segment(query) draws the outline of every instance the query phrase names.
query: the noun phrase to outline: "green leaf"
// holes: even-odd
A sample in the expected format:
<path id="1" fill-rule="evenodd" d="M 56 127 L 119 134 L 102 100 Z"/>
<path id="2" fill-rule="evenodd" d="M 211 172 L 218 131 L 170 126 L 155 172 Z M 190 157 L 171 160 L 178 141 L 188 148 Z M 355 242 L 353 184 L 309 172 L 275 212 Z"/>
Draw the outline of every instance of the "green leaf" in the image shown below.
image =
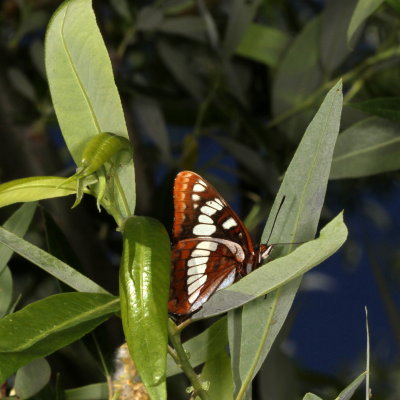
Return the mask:
<path id="1" fill-rule="evenodd" d="M 257 178 L 266 188 L 269 184 L 268 175 L 268 166 L 266 162 L 265 163 L 265 158 L 261 156 L 259 152 L 240 142 L 229 137 L 217 136 L 213 138 L 216 142 L 220 143 L 225 150 L 233 155 L 238 162 L 250 173 L 252 178 Z"/>
<path id="2" fill-rule="evenodd" d="M 353 103 L 347 104 L 352 107 L 363 111 L 370 114 L 390 120 L 396 122 L 400 122 L 400 97 L 385 97 L 381 98 L 376 98 L 357 103 Z"/>
<path id="3" fill-rule="evenodd" d="M 363 177 L 385 172 L 400 169 L 400 146 L 399 125 L 386 120 L 380 119 L 375 117 L 371 117 L 355 124 L 340 134 L 335 148 L 330 179 L 337 179 Z"/>
<path id="4" fill-rule="evenodd" d="M 397 13 L 400 13 L 400 2 L 399 4 L 398 0 L 386 0 L 386 4 L 390 5 Z"/>
<path id="5" fill-rule="evenodd" d="M 35 89 L 31 82 L 21 70 L 14 68 L 10 68 L 7 72 L 8 78 L 14 87 L 20 94 L 36 104 L 39 102 L 36 97 Z"/>
<path id="6" fill-rule="evenodd" d="M 32 220 L 38 203 L 32 202 L 23 205 L 9 217 L 9 219 L 3 224 L 4 228 L 17 235 L 22 237 L 25 235 Z M 0 246 L 0 274 L 4 267 L 5 268 L 11 257 L 13 253 L 11 249 L 6 246 Z"/>
<path id="7" fill-rule="evenodd" d="M 0 207 L 2 207 L 21 202 L 31 202 L 44 199 L 67 196 L 76 193 L 76 185 L 73 181 L 60 186 L 65 182 L 65 178 L 46 176 L 42 176 L 40 177 L 33 177 L 18 179 L 8 182 L 0 184 Z"/>
<path id="8" fill-rule="evenodd" d="M 161 8 L 156 6 L 145 6 L 140 9 L 137 14 L 137 20 L 136 24 L 138 30 L 149 31 L 155 31 L 162 22 L 164 18 L 163 12 Z"/>
<path id="9" fill-rule="evenodd" d="M 159 40 L 157 43 L 157 49 L 161 57 L 165 64 L 179 84 L 197 101 L 201 101 L 204 94 L 204 90 L 203 85 L 200 79 L 193 70 L 188 54 L 184 52 L 178 47 L 169 43 L 167 40 Z"/>
<path id="10" fill-rule="evenodd" d="M 13 286 L 13 282 L 11 272 L 9 268 L 6 265 L 0 273 L 0 318 L 6 314 L 9 309 L 12 300 Z"/>
<path id="11" fill-rule="evenodd" d="M 171 152 L 168 131 L 162 110 L 158 102 L 151 98 L 146 96 L 141 96 L 137 95 L 134 99 L 133 111 L 136 117 L 137 123 L 138 121 L 140 131 L 151 139 L 157 147 L 162 156 L 163 160 L 166 162 L 171 162 Z"/>
<path id="12" fill-rule="evenodd" d="M 370 15 L 382 4 L 384 0 L 358 0 L 358 2 L 355 9 L 350 22 L 347 33 L 347 40 L 349 44 L 351 43 L 354 35 L 361 26 Z"/>
<path id="13" fill-rule="evenodd" d="M 191 318 L 195 319 L 204 318 L 220 314 L 227 311 L 240 306 L 248 302 L 273 291 L 287 284 L 291 281 L 299 277 L 328 258 L 340 248 L 347 238 L 347 229 L 343 221 L 343 215 L 341 213 L 322 229 L 319 237 L 300 246 L 288 255 L 271 261 L 247 275 L 239 281 L 223 290 L 218 291 L 204 304 L 202 309 Z"/>
<path id="14" fill-rule="evenodd" d="M 357 0 L 331 0 L 326 2 L 326 7 L 323 13 L 322 18 L 320 41 L 321 62 L 325 70 L 328 74 L 332 74 L 336 68 L 340 66 L 350 52 L 350 48 L 347 41 L 347 31 Z"/>
<path id="15" fill-rule="evenodd" d="M 312 393 L 307 393 L 303 398 L 303 400 L 323 400 L 323 399 L 316 395 Z"/>
<path id="16" fill-rule="evenodd" d="M 283 32 L 277 29 L 253 23 L 250 24 L 236 49 L 236 55 L 248 58 L 252 60 L 260 62 L 270 67 L 275 68 L 283 53 L 289 43 L 289 37 Z"/>
<path id="17" fill-rule="evenodd" d="M 46 386 L 50 379 L 51 374 L 51 370 L 50 366 L 45 358 L 40 358 L 35 360 L 24 366 L 18 370 L 15 378 L 15 382 L 14 386 L 16 394 L 19 398 L 24 399 L 29 398 L 33 396 Z"/>
<path id="18" fill-rule="evenodd" d="M 294 40 L 288 48 L 283 58 L 278 66 L 273 84 L 272 93 L 272 109 L 275 117 L 282 113 L 303 103 L 307 96 L 316 90 L 322 82 L 322 78 L 323 74 L 320 63 L 320 35 L 321 17 L 316 17 L 309 22 Z M 289 133 L 302 133 L 312 115 L 302 113 L 297 115 L 289 120 L 285 125 L 285 131 Z"/>
<path id="19" fill-rule="evenodd" d="M 274 82 L 272 91 L 273 111 L 276 115 L 302 102 L 306 96 L 315 90 L 320 84 L 322 77 L 322 73 L 318 66 L 320 55 L 319 57 L 320 18 L 318 17 L 310 21 L 295 39 L 288 48 L 282 61 L 279 65 Z"/>
<path id="20" fill-rule="evenodd" d="M 226 59 L 233 55 L 248 27 L 253 19 L 258 8 L 262 0 L 255 0 L 250 2 L 241 0 L 233 0 L 231 4 L 230 14 L 228 23 L 223 42 L 223 54 Z"/>
<path id="21" fill-rule="evenodd" d="M 137 367 L 139 374 L 151 397 L 157 399 L 166 399 L 166 363 L 168 335 L 167 331 L 168 315 L 167 306 L 169 291 L 170 263 L 170 244 L 169 237 L 164 227 L 156 220 L 143 217 L 130 217 L 125 223 L 123 230 L 123 253 L 121 262 L 120 277 L 121 314 L 125 336 L 131 356 Z"/>
<path id="22" fill-rule="evenodd" d="M 202 42 L 206 42 L 207 38 L 206 31 L 206 26 L 204 21 L 201 17 L 195 16 L 180 16 L 178 17 L 172 17 L 165 19 L 157 26 L 157 30 L 164 33 L 182 36 L 190 39 L 195 40 Z"/>
<path id="23" fill-rule="evenodd" d="M 77 340 L 92 330 L 107 319 L 113 314 L 119 311 L 119 299 L 111 295 L 91 293 L 79 293 L 74 292 L 54 295 L 31 304 L 19 311 L 0 319 L 0 381 L 2 382 L 22 366 L 37 358 L 43 357 Z"/>
<path id="24" fill-rule="evenodd" d="M 110 60 L 95 19 L 90 0 L 72 0 L 63 3 L 57 10 L 50 21 L 46 34 L 45 45 L 45 61 L 48 80 L 55 111 L 67 146 L 75 162 L 79 165 L 85 145 L 91 138 L 102 132 L 110 132 L 128 139 L 128 135 L 121 103 L 114 79 Z M 121 166 L 118 171 L 119 184 L 115 192 L 115 202 L 122 216 L 127 217 L 133 214 L 135 206 L 135 191 L 133 161 Z"/>
<path id="25" fill-rule="evenodd" d="M 202 370 L 201 376 L 201 380 L 207 383 L 208 388 L 207 392 L 210 399 L 227 400 L 233 400 L 233 387 L 232 372 L 229 357 L 224 350 L 218 356 L 211 359 L 206 362 Z"/>
<path id="26" fill-rule="evenodd" d="M 84 386 L 72 389 L 65 390 L 65 400 L 94 400 L 92 399 L 101 400 L 108 400 L 109 398 L 108 387 L 107 383 L 98 383 Z"/>
<path id="27" fill-rule="evenodd" d="M 84 292 L 101 293 L 107 293 L 107 291 L 88 278 L 65 263 L 34 245 L 1 227 L 0 228 L 0 242 L 47 272 L 56 278 L 78 291 Z"/>
<path id="28" fill-rule="evenodd" d="M 360 375 L 343 390 L 335 399 L 336 400 L 349 400 L 353 395 L 356 390 L 364 380 L 366 375 L 366 372 L 364 372 Z"/>
<path id="29" fill-rule="evenodd" d="M 316 232 L 324 200 L 334 147 L 338 133 L 342 106 L 342 86 L 340 80 L 329 92 L 315 116 L 309 125 L 286 172 L 264 230 L 261 242 L 265 243 L 270 234 L 275 216 L 284 195 L 286 199 L 277 217 L 276 224 L 273 230 L 270 243 L 289 243 L 305 241 L 313 238 Z M 232 360 L 236 360 L 237 364 L 233 364 L 235 387 L 243 395 L 251 381 L 261 366 L 286 318 L 300 283 L 300 279 L 295 279 L 268 295 L 266 300 L 260 299 L 247 305 L 241 310 L 228 313 L 228 327 L 231 356 Z M 284 247 L 281 252 L 286 254 L 291 251 L 293 245 Z M 341 229 L 342 234 L 337 235 L 344 240 L 345 232 Z M 334 223 L 341 225 L 339 217 Z M 254 338 L 251 342 L 248 337 Z"/>
<path id="30" fill-rule="evenodd" d="M 225 317 L 220 319 L 205 331 L 184 343 L 183 346 L 188 354 L 191 366 L 195 367 L 210 359 L 216 358 L 221 352 L 225 352 L 226 346 L 228 343 L 227 328 L 226 324 L 227 322 Z M 173 360 L 171 356 L 168 355 L 167 362 L 167 377 L 172 376 L 182 372 L 182 371 Z"/>

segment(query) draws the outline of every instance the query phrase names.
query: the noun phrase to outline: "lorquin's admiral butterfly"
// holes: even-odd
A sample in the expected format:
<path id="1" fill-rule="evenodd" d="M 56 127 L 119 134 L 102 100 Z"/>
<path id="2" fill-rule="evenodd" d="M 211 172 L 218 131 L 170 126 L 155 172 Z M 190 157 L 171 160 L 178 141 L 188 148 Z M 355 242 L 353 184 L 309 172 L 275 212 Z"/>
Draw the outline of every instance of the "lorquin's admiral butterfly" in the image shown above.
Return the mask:
<path id="1" fill-rule="evenodd" d="M 263 244 L 255 248 L 248 232 L 243 223 L 233 210 L 211 184 L 194 172 L 184 171 L 177 175 L 174 186 L 174 203 L 175 215 L 173 229 L 173 238 L 172 261 L 173 266 L 170 293 L 170 299 L 168 305 L 169 313 L 180 319 L 185 318 L 200 309 L 202 305 L 216 291 L 226 287 L 237 281 L 261 265 L 271 252 L 272 246 Z"/>

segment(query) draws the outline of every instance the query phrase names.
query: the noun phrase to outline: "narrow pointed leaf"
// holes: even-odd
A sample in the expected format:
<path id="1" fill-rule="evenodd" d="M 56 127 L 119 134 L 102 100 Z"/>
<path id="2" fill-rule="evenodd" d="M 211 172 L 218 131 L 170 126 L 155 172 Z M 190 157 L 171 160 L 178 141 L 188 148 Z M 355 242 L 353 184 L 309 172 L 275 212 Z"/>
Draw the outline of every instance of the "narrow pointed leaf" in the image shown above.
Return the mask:
<path id="1" fill-rule="evenodd" d="M 201 101 L 205 91 L 202 83 L 199 77 L 193 71 L 189 57 L 176 46 L 174 46 L 167 41 L 163 40 L 159 40 L 157 44 L 157 49 L 161 57 L 165 64 L 179 84 L 197 101 Z"/>
<path id="2" fill-rule="evenodd" d="M 314 91 L 320 85 L 322 78 L 322 72 L 320 66 L 319 53 L 320 49 L 319 44 L 321 18 L 317 17 L 310 21 L 293 41 L 285 53 L 284 57 L 278 67 L 273 85 L 272 96 L 272 105 L 274 114 L 277 115 L 295 106 L 304 101 L 305 97 Z"/>
<path id="3" fill-rule="evenodd" d="M 347 40 L 349 44 L 351 43 L 354 35 L 361 26 L 370 15 L 382 4 L 384 0 L 359 0 L 353 14 L 348 28 L 347 35 Z"/>
<path id="4" fill-rule="evenodd" d="M 231 57 L 234 53 L 242 38 L 253 19 L 261 2 L 260 0 L 255 0 L 251 2 L 247 2 L 242 0 L 233 0 L 231 6 L 229 19 L 223 43 L 223 55 L 227 58 Z"/>
<path id="5" fill-rule="evenodd" d="M 166 124 L 162 110 L 157 101 L 149 97 L 143 96 L 136 96 L 134 100 L 134 113 L 141 132 L 149 137 L 154 143 L 163 157 L 163 161 L 170 162 L 171 160 L 171 152 L 169 140 L 169 136 Z"/>
<path id="6" fill-rule="evenodd" d="M 335 400 L 350 400 L 356 390 L 361 384 L 364 380 L 366 375 L 366 372 L 364 372 L 360 375 L 343 390 Z"/>
<path id="7" fill-rule="evenodd" d="M 396 122 L 400 122 L 400 97 L 384 97 L 382 98 L 375 98 L 367 100 L 362 102 L 356 103 L 352 103 L 348 104 L 349 106 L 363 111 L 370 114 Z"/>
<path id="8" fill-rule="evenodd" d="M 180 16 L 178 17 L 172 17 L 165 19 L 157 26 L 157 30 L 164 33 L 182 36 L 194 40 L 202 42 L 207 42 L 206 25 L 204 19 L 198 16 Z"/>
<path id="9" fill-rule="evenodd" d="M 347 229 L 343 221 L 343 215 L 341 213 L 325 227 L 322 229 L 319 237 L 302 245 L 286 256 L 277 259 L 267 263 L 246 276 L 236 283 L 223 290 L 218 291 L 207 301 L 199 312 L 193 315 L 193 319 L 203 318 L 219 314 L 240 306 L 248 302 L 273 291 L 279 288 L 302 275 L 312 268 L 318 265 L 337 251 L 345 241 L 347 237 Z"/>
<path id="10" fill-rule="evenodd" d="M 289 43 L 289 37 L 284 32 L 277 29 L 253 23 L 250 24 L 242 38 L 236 50 L 236 55 L 248 58 L 262 63 L 270 67 L 276 67 L 281 56 Z"/>
<path id="11" fill-rule="evenodd" d="M 107 293 L 107 291 L 85 276 L 68 265 L 45 251 L 1 227 L 0 228 L 0 243 L 1 243 L 22 256 L 64 283 L 76 290 L 82 292 L 103 293 Z"/>
<path id="12" fill-rule="evenodd" d="M 325 71 L 331 74 L 335 69 L 341 65 L 350 52 L 350 48 L 347 41 L 347 31 L 357 0 L 328 0 L 322 18 L 320 41 L 321 62 Z"/>
<path id="13" fill-rule="evenodd" d="M 166 365 L 168 334 L 167 329 L 168 315 L 167 306 L 169 290 L 170 266 L 170 244 L 168 235 L 163 225 L 153 219 L 142 217 L 131 217 L 125 223 L 123 231 L 123 254 L 121 262 L 120 277 L 121 314 L 125 336 L 131 356 L 134 361 L 140 376 L 151 397 L 155 399 L 166 399 Z"/>
<path id="14" fill-rule="evenodd" d="M 352 178 L 368 176 L 389 171 L 398 170 L 400 167 L 400 148 L 399 123 L 395 123 L 375 117 L 372 117 L 355 124 L 340 134 L 338 138 L 334 153 L 330 178 L 333 179 Z"/>
<path id="15" fill-rule="evenodd" d="M 109 390 L 108 385 L 105 381 L 104 383 L 99 383 L 93 384 L 71 389 L 65 390 L 65 400 L 94 400 L 92 399 L 101 400 L 109 400 Z"/>
<path id="16" fill-rule="evenodd" d="M 119 299 L 111 295 L 90 293 L 79 293 L 74 292 L 54 295 L 31 304 L 19 311 L 0 319 L 0 381 L 2 382 L 19 368 L 35 359 L 45 356 L 79 339 L 119 310 Z"/>
<path id="17" fill-rule="evenodd" d="M 323 400 L 322 398 L 312 393 L 307 393 L 303 398 L 303 400 Z"/>
<path id="18" fill-rule="evenodd" d="M 66 178 L 46 176 L 42 176 L 40 177 L 33 177 L 18 179 L 1 184 L 0 185 L 0 207 L 2 207 L 21 202 L 31 202 L 39 200 L 60 197 L 62 197 L 76 193 L 76 182 L 70 182 L 63 184 Z"/>
<path id="19" fill-rule="evenodd" d="M 110 59 L 96 22 L 91 0 L 71 0 L 64 3 L 58 8 L 50 22 L 46 33 L 45 48 L 45 58 L 46 70 L 53 103 L 62 132 L 68 148 L 77 165 L 79 165 L 85 145 L 89 139 L 102 132 L 110 132 L 128 139 L 128 135 L 120 98 L 114 80 Z M 122 190 L 116 192 L 115 200 L 122 215 L 126 217 L 133 214 L 135 205 L 135 187 L 133 161 L 119 167 L 118 176 Z"/>
<path id="20" fill-rule="evenodd" d="M 33 396 L 41 390 L 49 382 L 51 374 L 51 370 L 50 366 L 47 361 L 43 358 L 39 358 L 24 366 L 18 370 L 15 378 L 15 382 L 14 386 L 17 396 L 21 399 L 25 399 L 29 398 Z"/>
<path id="21" fill-rule="evenodd" d="M 35 212 L 37 204 L 35 202 L 31 202 L 23 205 L 16 211 L 11 215 L 3 225 L 4 228 L 13 233 L 21 237 L 25 235 L 31 222 Z M 9 247 L 0 245 L 0 274 L 6 266 L 10 259 L 12 255 L 13 251 Z"/>
<path id="22" fill-rule="evenodd" d="M 273 222 L 282 198 L 286 195 L 286 199 L 277 217 L 276 223 L 269 243 L 290 243 L 309 240 L 315 235 L 325 195 L 331 164 L 333 151 L 339 130 L 341 112 L 342 108 L 342 85 L 340 80 L 328 93 L 315 116 L 309 125 L 287 170 L 271 211 L 269 218 L 263 233 L 262 242 L 266 241 L 271 231 Z M 240 310 L 228 314 L 228 328 L 232 359 L 238 362 L 233 365 L 235 384 L 239 399 L 245 393 L 255 375 L 261 366 L 286 318 L 300 283 L 300 278 L 292 280 L 287 284 L 268 295 L 265 301 L 259 300 L 250 303 Z M 281 252 L 287 254 L 293 246 L 286 246 Z M 252 314 L 256 319 L 249 323 Z M 248 337 L 255 337 L 251 342 Z"/>
<path id="23" fill-rule="evenodd" d="M 13 282 L 11 272 L 9 268 L 5 266 L 0 273 L 0 318 L 6 314 L 9 309 L 12 299 Z"/>

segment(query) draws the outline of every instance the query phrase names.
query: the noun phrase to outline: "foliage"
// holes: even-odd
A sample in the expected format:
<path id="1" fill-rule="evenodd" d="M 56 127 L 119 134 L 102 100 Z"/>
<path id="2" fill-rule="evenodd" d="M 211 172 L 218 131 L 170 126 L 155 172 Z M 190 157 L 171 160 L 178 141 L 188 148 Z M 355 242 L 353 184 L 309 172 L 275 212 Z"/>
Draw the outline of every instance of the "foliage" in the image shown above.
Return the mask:
<path id="1" fill-rule="evenodd" d="M 35 135 L 43 138 L 51 129 L 55 112 L 67 148 L 78 169 L 64 174 L 70 177 L 43 176 L 61 169 L 55 161 L 48 170 L 40 162 L 33 177 L 29 167 L 20 175 L 5 174 L 16 165 L 28 165 L 4 155 L 4 175 L 10 180 L 0 185 L 0 206 L 26 203 L 9 216 L 0 231 L 0 383 L 17 373 L 9 396 L 22 398 L 111 399 L 121 395 L 112 393 L 111 357 L 104 336 L 117 315 L 117 330 L 122 328 L 140 378 L 152 399 L 179 398 L 184 398 L 184 391 L 177 393 L 178 372 L 183 371 L 190 383 L 191 398 L 212 399 L 272 398 L 254 379 L 261 374 L 288 314 L 304 274 L 335 253 L 348 238 L 342 213 L 324 212 L 324 226 L 316 237 L 330 178 L 343 187 L 347 178 L 365 178 L 399 170 L 397 132 L 399 47 L 396 34 L 400 10 L 394 1 L 329 0 L 322 12 L 295 3 L 235 0 L 225 6 L 220 2 L 202 1 L 154 2 L 143 7 L 122 0 L 94 4 L 96 15 L 89 0 L 69 0 L 60 5 L 49 22 L 43 48 L 40 40 L 33 40 L 29 47 L 36 80 L 22 67 L 7 69 L 9 80 L 29 111 L 25 116 Z M 139 215 L 151 215 L 170 227 L 171 185 L 176 170 L 195 169 L 214 182 L 230 198 L 234 199 L 231 183 L 240 182 L 244 209 L 249 210 L 246 225 L 256 229 L 272 206 L 261 242 L 289 243 L 274 253 L 275 259 L 230 287 L 217 292 L 193 318 L 177 325 L 167 316 L 169 272 L 169 237 L 160 221 Z M 46 201 L 41 206 L 47 251 L 41 249 L 32 237 L 24 239 L 36 209 L 36 201 L 57 198 L 74 195 L 76 209 L 61 212 L 82 257 L 75 257 L 50 215 L 57 209 Z M 105 379 L 75 381 L 76 388 L 65 390 L 62 382 L 50 382 L 52 365 L 42 357 L 73 354 L 71 344 L 79 340 L 75 358 L 83 369 L 102 370 Z M 11 53 L 44 24 L 51 7 L 11 1 L 1 9 L 4 16 L 18 6 L 20 19 L 6 50 Z M 106 257 L 97 263 L 102 245 L 86 227 L 96 221 L 122 233 L 122 250 L 119 279 L 120 297 L 113 296 L 119 276 Z M 10 260 L 13 251 L 45 271 L 29 273 L 52 281 L 51 289 L 15 299 L 22 290 Z M 352 383 L 340 382 L 330 394 L 306 381 L 302 392 L 290 396 L 306 400 L 326 398 L 350 399 L 369 372 L 369 365 Z M 4 143 L 15 158 L 25 153 L 9 134 Z M 182 339 L 197 321 L 228 312 L 214 323 L 200 322 L 189 340 Z M 109 217 L 92 216 L 91 196 Z M 42 161 L 53 153 L 46 144 Z M 12 120 L 6 119 L 5 128 L 16 129 Z M 89 213 L 89 219 L 80 219 L 78 212 Z M 104 9 L 111 13 L 113 23 L 106 19 Z M 284 195 L 286 199 L 275 221 L 275 217 Z M 107 39 L 106 48 L 98 24 Z M 87 254 L 85 271 L 81 264 Z"/>

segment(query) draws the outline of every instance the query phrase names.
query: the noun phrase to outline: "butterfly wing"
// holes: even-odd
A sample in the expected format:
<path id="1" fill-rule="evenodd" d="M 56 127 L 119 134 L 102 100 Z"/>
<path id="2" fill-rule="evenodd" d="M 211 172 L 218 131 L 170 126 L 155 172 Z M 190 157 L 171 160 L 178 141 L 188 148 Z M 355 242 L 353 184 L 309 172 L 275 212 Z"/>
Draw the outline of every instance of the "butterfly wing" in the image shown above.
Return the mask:
<path id="1" fill-rule="evenodd" d="M 237 274 L 237 270 L 245 258 L 245 255 L 240 245 L 233 242 L 222 239 L 204 238 L 194 238 L 192 239 L 185 239 L 177 243 L 172 252 L 172 260 L 173 266 L 170 299 L 168 306 L 169 312 L 176 315 L 185 315 L 190 314 L 198 310 L 202 305 L 215 291 L 228 286 L 235 281 Z"/>
<path id="2" fill-rule="evenodd" d="M 183 171 L 177 175 L 174 187 L 174 198 L 175 216 L 173 230 L 174 246 L 172 254 L 172 260 L 173 266 L 169 306 L 169 312 L 176 315 L 188 315 L 199 309 L 202 305 L 215 291 L 227 286 L 246 273 L 243 265 L 247 263 L 246 257 L 252 256 L 254 252 L 253 244 L 247 230 L 240 219 L 213 186 L 200 176 L 190 171 Z"/>
<path id="3" fill-rule="evenodd" d="M 173 230 L 174 243 L 184 239 L 199 237 L 213 237 L 233 241 L 241 245 L 244 250 L 253 253 L 254 249 L 251 239 L 247 230 L 240 219 L 214 187 L 204 179 L 194 172 L 188 171 L 183 171 L 178 174 L 175 180 L 174 191 L 174 202 L 175 216 Z"/>

